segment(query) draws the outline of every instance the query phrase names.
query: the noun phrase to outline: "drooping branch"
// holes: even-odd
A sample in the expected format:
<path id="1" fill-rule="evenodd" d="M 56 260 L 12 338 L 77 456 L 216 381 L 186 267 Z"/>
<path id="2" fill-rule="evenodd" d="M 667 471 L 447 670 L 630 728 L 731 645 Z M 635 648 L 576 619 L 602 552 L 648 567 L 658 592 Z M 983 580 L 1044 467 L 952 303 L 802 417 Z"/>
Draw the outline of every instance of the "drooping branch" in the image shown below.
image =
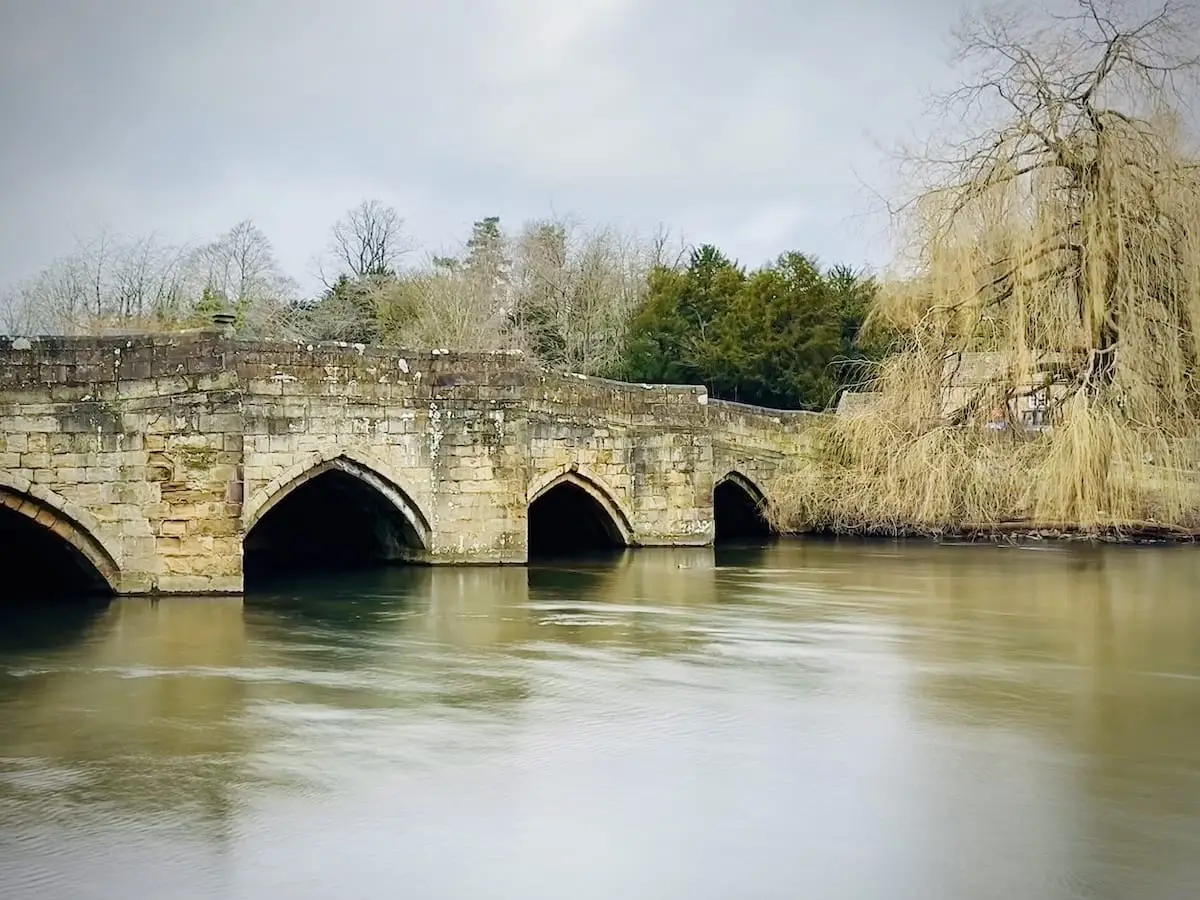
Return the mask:
<path id="1" fill-rule="evenodd" d="M 1000 9 L 977 14 L 960 29 L 962 82 L 939 99 L 939 145 L 908 160 L 920 179 L 912 195 L 894 207 L 911 243 L 904 270 L 885 282 L 870 319 L 902 330 L 900 350 L 877 367 L 869 412 L 829 424 L 811 470 L 795 473 L 776 489 L 780 517 L 844 529 L 942 531 L 964 522 L 1072 522 L 1081 529 L 1110 529 L 1152 520 L 1200 526 L 1200 362 L 1200 152 L 1190 127 L 1200 39 L 1195 2 L 1167 0 L 1149 8 L 1135 0 L 1053 0 L 1060 10 Z"/>

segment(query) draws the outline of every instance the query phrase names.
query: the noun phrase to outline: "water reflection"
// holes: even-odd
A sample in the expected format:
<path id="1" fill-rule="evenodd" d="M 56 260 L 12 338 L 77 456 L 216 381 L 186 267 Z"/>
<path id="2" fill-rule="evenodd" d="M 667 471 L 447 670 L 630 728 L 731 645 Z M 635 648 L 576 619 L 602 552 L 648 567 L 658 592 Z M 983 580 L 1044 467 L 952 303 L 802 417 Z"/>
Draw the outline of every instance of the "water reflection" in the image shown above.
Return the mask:
<path id="1" fill-rule="evenodd" d="M 837 604 L 841 621 L 883 626 L 906 665 L 896 673 L 917 717 L 942 728 L 940 739 L 958 752 L 938 755 L 937 768 L 922 791 L 924 805 L 945 827 L 970 836 L 979 821 L 963 814 L 963 795 L 982 801 L 989 783 L 1008 796 L 993 803 L 1037 808 L 1036 817 L 1025 810 L 1021 820 L 1044 829 L 1038 839 L 1055 850 L 1045 865 L 1060 879 L 1068 896 L 1182 896 L 1180 884 L 1200 885 L 1196 835 L 1200 825 L 1200 617 L 1194 586 L 1200 583 L 1200 555 L 1191 547 L 1157 549 L 1052 545 L 946 547 L 917 542 L 849 544 L 813 541 L 765 550 L 755 579 L 777 567 L 799 573 L 792 592 L 813 594 L 823 605 Z"/>
<path id="2" fill-rule="evenodd" d="M 572 895 L 650 897 L 1184 897 L 1200 893 L 1200 613 L 1193 599 L 1200 559 L 1190 548 L 952 547 L 896 542 L 781 541 L 774 545 L 628 552 L 528 568 L 394 568 L 321 580 L 282 580 L 241 600 L 117 600 L 108 605 L 0 612 L 0 897 L 117 897 L 395 896 L 443 897 Z"/>
<path id="3" fill-rule="evenodd" d="M 167 820 L 210 825 L 226 821 L 242 774 L 248 734 L 239 720 L 244 709 L 245 687 L 224 672 L 244 663 L 240 601 L 206 599 L 158 604 L 144 600 L 124 600 L 83 614 L 59 603 L 34 616 L 41 639 L 14 650 L 11 636 L 0 656 L 0 699 L 5 727 L 0 730 L 0 810 L 61 816 L 73 808 L 118 807 L 126 820 L 141 819 L 144 827 Z"/>
<path id="4" fill-rule="evenodd" d="M 50 602 L 28 599 L 0 603 L 0 654 L 41 652 L 70 647 L 79 642 L 95 625 L 96 620 L 108 608 L 109 600 L 103 597 L 82 597 Z"/>

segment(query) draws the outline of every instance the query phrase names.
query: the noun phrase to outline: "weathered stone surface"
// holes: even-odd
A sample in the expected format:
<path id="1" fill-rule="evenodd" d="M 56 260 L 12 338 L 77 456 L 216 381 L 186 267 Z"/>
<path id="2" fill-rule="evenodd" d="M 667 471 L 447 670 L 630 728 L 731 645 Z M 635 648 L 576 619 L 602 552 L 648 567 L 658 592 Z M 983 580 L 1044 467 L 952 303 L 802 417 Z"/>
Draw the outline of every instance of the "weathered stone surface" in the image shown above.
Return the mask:
<path id="1" fill-rule="evenodd" d="M 242 539 L 266 511 L 314 474 L 335 467 L 372 485 L 400 507 L 420 545 L 406 555 L 426 563 L 522 563 L 526 560 L 528 504 L 556 484 L 566 480 L 586 490 L 608 513 L 622 539 L 632 545 L 706 545 L 713 540 L 713 490 L 720 481 L 732 477 L 755 497 L 782 460 L 799 450 L 814 413 L 772 411 L 711 400 L 699 387 L 626 384 L 538 370 L 517 354 L 416 352 L 366 346 L 233 340 L 211 330 L 161 336 L 0 339 L 0 499 L 74 543 L 120 593 L 236 592 L 241 589 Z"/>

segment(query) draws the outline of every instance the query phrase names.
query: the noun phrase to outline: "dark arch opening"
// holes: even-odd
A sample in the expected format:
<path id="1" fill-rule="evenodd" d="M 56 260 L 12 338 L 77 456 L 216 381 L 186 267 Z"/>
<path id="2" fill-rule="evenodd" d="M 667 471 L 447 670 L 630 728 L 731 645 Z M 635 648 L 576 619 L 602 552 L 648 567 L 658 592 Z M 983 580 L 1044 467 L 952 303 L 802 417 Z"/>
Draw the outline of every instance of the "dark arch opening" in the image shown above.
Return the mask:
<path id="1" fill-rule="evenodd" d="M 761 542 L 770 539 L 774 533 L 764 514 L 762 500 L 737 478 L 724 478 L 714 489 L 714 512 L 715 540 L 719 542 Z"/>
<path id="2" fill-rule="evenodd" d="M 21 602 L 48 598 L 71 599 L 111 594 L 112 590 L 103 575 L 84 554 L 68 540 L 26 515 L 8 507 L 0 505 L 0 560 L 6 584 L 2 594 L 5 602 Z"/>
<path id="3" fill-rule="evenodd" d="M 245 536 L 243 568 L 246 587 L 255 587 L 266 581 L 291 574 L 374 567 L 410 559 L 422 549 L 422 542 L 413 525 L 393 501 L 363 479 L 332 466 L 299 484 L 266 511 Z"/>
<path id="4" fill-rule="evenodd" d="M 584 487 L 569 481 L 563 481 L 554 485 L 532 501 L 528 509 L 528 553 L 531 558 L 537 558 L 607 554 L 622 549 L 626 543 L 620 529 L 608 511 Z"/>

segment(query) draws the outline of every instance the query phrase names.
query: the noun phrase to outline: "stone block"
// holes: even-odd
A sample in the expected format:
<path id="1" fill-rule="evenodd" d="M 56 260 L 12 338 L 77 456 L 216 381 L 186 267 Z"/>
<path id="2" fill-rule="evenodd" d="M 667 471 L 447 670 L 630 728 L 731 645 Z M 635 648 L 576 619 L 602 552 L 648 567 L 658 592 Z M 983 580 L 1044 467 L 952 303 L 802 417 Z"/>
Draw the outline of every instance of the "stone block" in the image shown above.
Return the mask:
<path id="1" fill-rule="evenodd" d="M 158 592 L 156 588 L 156 577 L 154 573 L 140 570 L 133 571 L 126 569 L 121 571 L 115 589 L 121 594 L 133 596 L 153 594 Z"/>
<path id="2" fill-rule="evenodd" d="M 20 455 L 18 463 L 15 467 L 20 468 L 28 468 L 32 469 L 47 468 L 51 465 L 51 455 L 47 452 L 27 452 Z"/>
<path id="3" fill-rule="evenodd" d="M 243 590 L 243 577 L 239 572 L 234 574 L 209 575 L 207 592 L 217 594 L 241 594 Z"/>
<path id="4" fill-rule="evenodd" d="M 124 536 L 136 537 L 153 536 L 154 532 L 150 522 L 144 518 L 123 519 L 120 524 L 121 531 Z"/>
<path id="5" fill-rule="evenodd" d="M 229 579 L 219 580 L 207 575 L 187 574 L 163 574 L 157 578 L 157 590 L 162 593 L 181 594 L 195 594 L 218 593 L 222 592 L 221 588 L 213 585 L 228 585 Z"/>

